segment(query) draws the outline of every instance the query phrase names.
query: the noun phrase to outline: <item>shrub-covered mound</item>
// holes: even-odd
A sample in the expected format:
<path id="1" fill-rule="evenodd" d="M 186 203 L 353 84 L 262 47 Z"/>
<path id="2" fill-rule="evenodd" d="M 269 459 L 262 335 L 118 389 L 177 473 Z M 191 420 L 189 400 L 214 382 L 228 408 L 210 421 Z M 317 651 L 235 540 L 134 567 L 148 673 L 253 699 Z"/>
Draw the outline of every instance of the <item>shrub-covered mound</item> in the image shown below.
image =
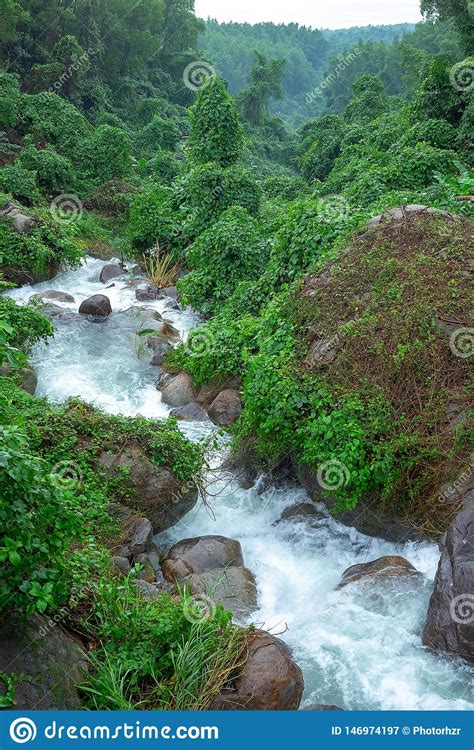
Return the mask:
<path id="1" fill-rule="evenodd" d="M 291 453 L 296 463 L 318 476 L 322 491 L 330 494 L 340 508 L 353 509 L 362 500 L 371 502 L 378 510 L 389 509 L 429 533 L 444 528 L 459 504 L 459 493 L 442 490 L 453 486 L 469 463 L 468 427 L 470 355 L 472 351 L 472 335 L 469 251 L 473 247 L 471 221 L 428 212 L 400 213 L 401 218 L 384 220 L 355 235 L 344 252 L 306 278 L 296 299 L 287 299 L 274 315 L 273 332 L 248 363 L 244 386 L 244 411 L 239 430 L 241 442 L 253 438 L 256 452 L 276 460 Z"/>

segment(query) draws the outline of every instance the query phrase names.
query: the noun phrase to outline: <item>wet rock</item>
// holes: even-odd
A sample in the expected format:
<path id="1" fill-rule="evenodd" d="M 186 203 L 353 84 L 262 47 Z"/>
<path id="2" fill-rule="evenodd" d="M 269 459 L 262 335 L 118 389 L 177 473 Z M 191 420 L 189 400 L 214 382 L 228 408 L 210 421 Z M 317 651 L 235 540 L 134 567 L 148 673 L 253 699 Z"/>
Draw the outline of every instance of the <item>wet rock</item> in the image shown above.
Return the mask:
<path id="1" fill-rule="evenodd" d="M 192 377 L 187 373 L 181 373 L 168 382 L 162 390 L 162 401 L 167 404 L 174 407 L 179 407 L 184 406 L 195 400 L 194 390 L 192 386 Z"/>
<path id="2" fill-rule="evenodd" d="M 138 578 L 131 581 L 132 585 L 137 591 L 139 595 L 142 599 L 150 601 L 156 599 L 160 594 L 160 589 L 154 584 L 142 579 Z"/>
<path id="3" fill-rule="evenodd" d="M 167 321 L 160 319 L 148 319 L 136 333 L 147 343 L 149 338 L 158 338 L 166 342 L 172 341 L 176 343 L 180 338 L 180 334 L 178 330 Z"/>
<path id="4" fill-rule="evenodd" d="M 339 589 L 349 584 L 363 580 L 367 580 L 408 577 L 421 577 L 422 575 L 409 561 L 402 557 L 398 556 L 385 556 L 372 561 L 354 565 L 345 570 L 341 579 L 336 588 Z"/>
<path id="5" fill-rule="evenodd" d="M 325 518 L 324 514 L 316 508 L 314 504 L 307 502 L 302 502 L 286 508 L 282 513 L 277 523 L 285 521 L 303 521 L 307 520 L 311 522 L 317 521 Z"/>
<path id="6" fill-rule="evenodd" d="M 203 385 L 199 390 L 197 394 L 196 400 L 199 404 L 203 404 L 207 406 L 211 404 L 221 391 L 228 390 L 240 391 L 242 387 L 242 382 L 238 377 L 234 377 L 224 382 L 218 379 L 215 379 Z"/>
<path id="7" fill-rule="evenodd" d="M 101 270 L 99 279 L 101 283 L 106 284 L 114 278 L 116 278 L 128 272 L 121 266 L 117 264 L 107 264 Z"/>
<path id="8" fill-rule="evenodd" d="M 304 688 L 303 676 L 300 667 L 292 660 L 290 650 L 280 639 L 258 630 L 248 646 L 248 658 L 238 677 L 231 688 L 222 690 L 210 706 L 210 710 L 298 710 Z"/>
<path id="9" fill-rule="evenodd" d="M 193 508 L 198 498 L 197 488 L 190 482 L 184 484 L 168 468 L 154 465 L 143 452 L 139 446 L 130 445 L 119 453 L 102 452 L 99 458 L 98 465 L 109 477 L 122 477 L 124 486 L 130 491 L 126 501 L 127 505 L 145 516 L 151 523 L 154 533 L 158 533 L 171 527 Z M 126 478 L 123 478 L 123 468 L 128 470 Z"/>
<path id="10" fill-rule="evenodd" d="M 138 301 L 151 301 L 159 299 L 162 297 L 161 291 L 159 287 L 151 284 L 147 284 L 136 288 L 135 292 L 135 296 Z"/>
<path id="11" fill-rule="evenodd" d="M 109 298 L 105 295 L 97 294 L 98 295 L 93 295 L 82 302 L 79 308 L 79 313 L 83 315 L 88 315 L 100 317 L 105 317 L 111 314 L 112 310 Z"/>
<path id="12" fill-rule="evenodd" d="M 182 578 L 192 573 L 202 573 L 206 571 L 227 568 L 233 566 L 243 567 L 244 562 L 240 543 L 236 540 L 216 535 L 210 535 L 186 539 L 182 540 L 174 545 L 169 551 L 167 557 L 162 564 L 162 568 L 165 579 L 172 581 Z"/>
<path id="13" fill-rule="evenodd" d="M 31 395 L 34 395 L 36 391 L 38 380 L 36 373 L 32 367 L 25 367 L 18 369 L 12 367 L 9 363 L 0 366 L 0 377 L 15 377 L 18 381 L 19 387 Z"/>
<path id="14" fill-rule="evenodd" d="M 178 300 L 178 291 L 176 286 L 172 286 L 168 287 L 162 287 L 161 291 L 164 296 L 176 301 Z"/>
<path id="15" fill-rule="evenodd" d="M 147 345 L 153 352 L 153 356 L 151 362 L 152 366 L 161 366 L 163 363 L 165 354 L 172 348 L 168 342 L 163 340 L 159 337 L 154 336 L 150 336 L 147 340 Z"/>
<path id="16" fill-rule="evenodd" d="M 171 373 L 164 371 L 162 371 L 159 376 L 155 383 L 156 390 L 162 390 L 173 380 L 175 376 Z"/>
<path id="17" fill-rule="evenodd" d="M 195 422 L 196 421 L 200 422 L 207 421 L 208 418 L 206 412 L 200 408 L 198 404 L 192 402 L 184 406 L 172 409 L 169 415 L 179 420 Z"/>
<path id="18" fill-rule="evenodd" d="M 87 669 L 86 658 L 78 643 L 68 635 L 60 623 L 68 611 L 59 609 L 50 618 L 37 615 L 28 619 L 4 611 L 0 620 L 0 673 L 14 676 L 15 694 L 14 710 L 76 710 L 81 708 L 81 702 L 76 685 L 84 679 L 83 670 Z"/>
<path id="19" fill-rule="evenodd" d="M 128 536 L 128 546 L 130 551 L 130 555 L 134 556 L 147 551 L 151 546 L 153 534 L 153 530 L 151 522 L 146 518 L 138 518 L 133 523 Z"/>
<path id="20" fill-rule="evenodd" d="M 446 533 L 441 540 L 440 546 L 441 554 L 422 638 L 424 645 L 436 650 L 455 654 L 474 662 L 474 491 L 467 491 L 462 507 Z"/>
<path id="21" fill-rule="evenodd" d="M 228 389 L 221 392 L 214 400 L 211 404 L 208 411 L 209 416 L 212 421 L 219 426 L 227 426 L 236 421 L 240 414 L 242 409 L 242 403 L 238 392 L 234 390 Z"/>
<path id="22" fill-rule="evenodd" d="M 131 566 L 130 562 L 127 557 L 117 555 L 112 558 L 112 561 L 115 567 L 122 575 L 127 576 L 131 570 Z"/>
<path id="23" fill-rule="evenodd" d="M 75 303 L 75 298 L 71 295 L 62 291 L 54 290 L 47 290 L 43 292 L 36 293 L 29 297 L 29 302 L 38 300 L 41 301 L 46 299 L 55 300 L 59 302 L 68 303 Z"/>
<path id="24" fill-rule="evenodd" d="M 231 566 L 224 569 L 208 570 L 202 573 L 191 574 L 184 579 L 192 595 L 207 595 L 215 604 L 220 604 L 227 610 L 231 611 L 236 618 L 243 618 L 249 615 L 257 606 L 257 590 L 254 577 L 251 571 L 244 567 Z"/>
<path id="25" fill-rule="evenodd" d="M 30 228 L 36 224 L 39 224 L 39 220 L 35 217 L 24 213 L 21 207 L 12 202 L 10 202 L 0 208 L 0 217 L 5 217 L 9 218 L 14 229 L 22 234 L 28 232 Z"/>

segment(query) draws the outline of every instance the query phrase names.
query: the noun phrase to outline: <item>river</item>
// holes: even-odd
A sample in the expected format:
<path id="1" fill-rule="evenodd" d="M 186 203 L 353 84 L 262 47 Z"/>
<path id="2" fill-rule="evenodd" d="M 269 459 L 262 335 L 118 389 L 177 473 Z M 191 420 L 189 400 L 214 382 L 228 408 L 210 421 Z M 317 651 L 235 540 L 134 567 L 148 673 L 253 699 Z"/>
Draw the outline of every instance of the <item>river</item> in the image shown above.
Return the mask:
<path id="1" fill-rule="evenodd" d="M 258 608 L 250 620 L 286 640 L 305 675 L 304 705 L 312 703 L 334 704 L 346 709 L 413 709 L 439 710 L 474 709 L 471 690 L 474 671 L 466 662 L 431 653 L 421 644 L 421 633 L 439 557 L 437 545 L 428 542 L 396 544 L 363 535 L 331 518 L 322 507 L 325 517 L 312 525 L 310 519 L 277 522 L 285 508 L 308 499 L 304 490 L 296 485 L 244 489 L 228 473 L 210 473 L 207 498 L 211 511 L 202 502 L 165 535 L 171 543 L 186 537 L 215 533 L 240 540 L 246 565 L 255 575 L 258 588 Z M 56 323 L 54 339 L 36 346 L 30 358 L 38 375 L 38 393 L 56 402 L 76 395 L 110 413 L 165 418 L 169 411 L 154 386 L 157 371 L 137 352 L 136 321 L 131 306 L 154 307 L 186 337 L 200 319 L 191 310 L 169 310 L 167 300 L 137 304 L 133 288 L 121 277 L 107 290 L 98 280 L 103 261 L 88 258 L 80 269 L 63 272 L 50 281 L 9 291 L 9 295 L 21 304 L 38 291 L 55 288 L 73 295 L 76 302 L 60 306 L 76 312 L 81 301 L 92 294 L 105 293 L 111 300 L 113 315 L 98 322 L 87 319 Z M 403 555 L 425 576 L 424 582 L 391 584 L 382 596 L 350 586 L 335 592 L 335 587 L 346 567 L 389 554 Z M 182 430 L 193 440 L 198 440 L 215 430 L 210 423 L 181 423 Z M 225 447 L 211 457 L 212 466 L 219 467 Z"/>

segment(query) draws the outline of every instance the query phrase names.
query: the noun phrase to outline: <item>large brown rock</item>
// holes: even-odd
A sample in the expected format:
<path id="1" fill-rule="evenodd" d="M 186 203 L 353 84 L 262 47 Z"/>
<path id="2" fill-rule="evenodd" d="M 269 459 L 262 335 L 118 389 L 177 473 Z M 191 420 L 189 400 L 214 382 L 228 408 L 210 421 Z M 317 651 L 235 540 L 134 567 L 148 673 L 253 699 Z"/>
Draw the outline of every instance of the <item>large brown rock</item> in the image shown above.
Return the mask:
<path id="1" fill-rule="evenodd" d="M 121 266 L 117 264 L 106 264 L 101 270 L 99 279 L 101 283 L 107 283 L 114 278 L 116 278 L 126 273 L 126 269 Z"/>
<path id="2" fill-rule="evenodd" d="M 219 426 L 227 426 L 236 421 L 240 414 L 242 409 L 242 403 L 238 392 L 231 389 L 227 389 L 218 394 L 211 404 L 208 411 L 209 416 L 212 421 Z"/>
<path id="3" fill-rule="evenodd" d="M 50 618 L 37 615 L 29 619 L 4 612 L 0 621 L 0 673 L 14 676 L 14 710 L 74 710 L 82 708 L 76 685 L 84 679 L 82 670 L 87 668 L 86 658 L 78 643 L 68 635 L 61 625 L 67 610 L 59 610 Z"/>
<path id="4" fill-rule="evenodd" d="M 220 604 L 227 610 L 231 611 L 235 618 L 243 618 L 249 615 L 257 606 L 257 590 L 254 577 L 251 571 L 244 567 L 231 566 L 225 569 L 209 570 L 202 573 L 195 573 L 184 578 L 191 595 L 207 595 L 215 604 Z"/>
<path id="5" fill-rule="evenodd" d="M 189 374 L 182 372 L 166 384 L 162 391 L 162 401 L 167 404 L 173 407 L 179 407 L 184 406 L 195 400 L 195 394 L 192 385 L 192 379 Z"/>
<path id="6" fill-rule="evenodd" d="M 193 422 L 202 422 L 208 420 L 207 413 L 197 404 L 192 402 L 184 406 L 175 408 L 171 410 L 170 415 L 178 420 Z"/>
<path id="7" fill-rule="evenodd" d="M 249 644 L 247 660 L 239 676 L 230 689 L 223 689 L 210 706 L 211 710 L 297 710 L 304 690 L 304 682 L 301 670 L 291 657 L 291 653 L 286 644 L 276 637 L 259 630 Z"/>
<path id="8" fill-rule="evenodd" d="M 469 491 L 466 496 L 461 509 L 455 518 L 440 544 L 441 554 L 422 638 L 424 644 L 430 648 L 459 655 L 474 662 L 474 491 Z"/>
<path id="9" fill-rule="evenodd" d="M 109 299 L 106 295 L 96 294 L 98 295 L 93 295 L 82 302 L 79 308 L 79 314 L 88 315 L 101 317 L 105 317 L 111 314 L 112 310 L 111 304 Z"/>
<path id="10" fill-rule="evenodd" d="M 174 545 L 169 551 L 167 557 L 162 564 L 164 578 L 173 582 L 194 573 L 202 573 L 209 570 L 223 569 L 233 566 L 243 566 L 244 562 L 240 543 L 236 540 L 216 535 L 210 535 L 186 539 L 182 540 Z"/>
<path id="11" fill-rule="evenodd" d="M 349 584 L 363 580 L 376 580 L 392 578 L 409 577 L 409 578 L 418 577 L 422 575 L 409 561 L 402 557 L 398 556 L 385 556 L 372 561 L 354 565 L 345 570 L 341 579 L 336 588 L 339 589 Z"/>
<path id="12" fill-rule="evenodd" d="M 130 491 L 126 501 L 129 506 L 143 514 L 151 522 L 154 533 L 158 533 L 171 527 L 176 523 L 193 508 L 197 500 L 198 495 L 196 487 L 190 481 L 184 485 L 167 467 L 157 466 L 150 461 L 138 445 L 130 445 L 119 453 L 101 452 L 98 463 L 99 467 L 110 477 L 123 477 L 123 470 L 127 469 L 127 476 L 123 478 L 123 483 Z"/>

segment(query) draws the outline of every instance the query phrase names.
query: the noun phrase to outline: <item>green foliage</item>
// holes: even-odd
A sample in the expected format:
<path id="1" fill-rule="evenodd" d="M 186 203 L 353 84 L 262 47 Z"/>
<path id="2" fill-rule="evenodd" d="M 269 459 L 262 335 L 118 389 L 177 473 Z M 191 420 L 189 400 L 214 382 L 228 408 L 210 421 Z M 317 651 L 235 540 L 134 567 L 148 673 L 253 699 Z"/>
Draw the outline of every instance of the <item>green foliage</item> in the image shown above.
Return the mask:
<path id="1" fill-rule="evenodd" d="M 259 213 L 261 191 L 253 176 L 244 168 L 236 166 L 225 168 L 214 162 L 194 167 L 185 177 L 182 184 L 183 206 L 186 212 L 186 223 L 183 229 L 185 235 L 192 239 L 205 230 L 225 211 L 232 206 L 239 206 L 246 209 L 251 216 L 255 216 Z"/>
<path id="2" fill-rule="evenodd" d="M 124 178 L 129 174 L 131 166 L 131 149 L 129 137 L 126 132 L 121 129 L 107 125 L 102 125 L 95 129 L 88 141 L 85 148 L 87 161 L 87 167 L 90 177 L 100 183 L 117 178 Z"/>
<path id="3" fill-rule="evenodd" d="M 131 200 L 128 231 L 133 247 L 140 254 L 158 244 L 167 251 L 173 250 L 178 240 L 178 232 L 182 217 L 172 208 L 172 196 L 170 190 L 162 186 L 157 186 L 150 190 L 145 191 Z"/>
<path id="4" fill-rule="evenodd" d="M 282 99 L 281 80 L 285 66 L 285 60 L 269 60 L 262 54 L 255 52 L 254 65 L 249 73 L 247 86 L 241 93 L 238 99 L 239 105 L 243 118 L 256 127 L 260 125 L 270 118 L 269 105 L 271 98 Z"/>
<path id="5" fill-rule="evenodd" d="M 2 70 L 0 73 L 0 125 L 3 127 L 7 126 L 10 127 L 14 126 L 17 122 L 19 114 L 20 100 L 20 81 L 17 76 L 9 74 Z"/>
<path id="6" fill-rule="evenodd" d="M 36 171 L 26 169 L 20 161 L 16 160 L 13 164 L 5 166 L 0 169 L 0 188 L 7 193 L 11 194 L 14 198 L 27 205 L 33 205 L 41 200 L 37 182 L 37 175 Z"/>
<path id="7" fill-rule="evenodd" d="M 15 427 L 0 426 L 0 516 L 2 532 L 0 536 L 0 561 L 2 565 L 2 579 L 0 583 L 0 611 L 7 606 L 31 614 L 35 611 L 43 612 L 64 602 L 67 595 L 65 565 L 65 555 L 80 521 L 73 508 L 72 497 L 69 492 L 56 486 L 47 466 L 44 462 L 30 454 L 30 448 L 26 436 Z"/>
<path id="8" fill-rule="evenodd" d="M 20 233 L 12 225 L 11 219 L 7 216 L 0 219 L 0 269 L 7 280 L 17 283 L 26 283 L 52 277 L 61 265 L 72 267 L 77 267 L 81 261 L 82 253 L 77 245 L 71 238 L 71 232 L 69 228 L 59 225 L 48 212 L 43 212 L 37 220 L 29 224 L 27 232 Z"/>
<path id="9" fill-rule="evenodd" d="M 55 195 L 67 192 L 72 190 L 74 182 L 73 170 L 71 162 L 65 157 L 58 154 L 52 147 L 48 145 L 43 149 L 38 149 L 31 143 L 21 150 L 20 164 L 27 170 L 33 171 L 36 176 L 36 180 L 39 186 L 47 192 Z"/>
<path id="10" fill-rule="evenodd" d="M 239 281 L 254 277 L 265 264 L 268 257 L 269 245 L 259 221 L 250 216 L 244 208 L 235 206 L 224 212 L 214 224 L 200 235 L 187 251 L 187 259 L 192 271 L 178 283 L 184 302 L 204 311 L 208 311 L 229 297 Z"/>
<path id="11" fill-rule="evenodd" d="M 11 330 L 10 335 L 6 338 L 10 347 L 18 348 L 27 353 L 33 344 L 39 341 L 47 339 L 53 332 L 53 328 L 51 322 L 32 308 L 18 305 L 11 299 L 4 296 L 0 296 L 0 317 L 3 323 L 8 325 Z M 0 366 L 5 361 L 6 353 L 0 344 Z"/>
<path id="12" fill-rule="evenodd" d="M 192 160 L 200 165 L 213 161 L 224 167 L 234 164 L 241 158 L 243 143 L 243 131 L 239 121 L 235 104 L 225 87 L 224 82 L 218 78 L 211 76 L 205 82 L 197 94 L 195 102 L 189 112 L 191 127 L 189 142 Z"/>

